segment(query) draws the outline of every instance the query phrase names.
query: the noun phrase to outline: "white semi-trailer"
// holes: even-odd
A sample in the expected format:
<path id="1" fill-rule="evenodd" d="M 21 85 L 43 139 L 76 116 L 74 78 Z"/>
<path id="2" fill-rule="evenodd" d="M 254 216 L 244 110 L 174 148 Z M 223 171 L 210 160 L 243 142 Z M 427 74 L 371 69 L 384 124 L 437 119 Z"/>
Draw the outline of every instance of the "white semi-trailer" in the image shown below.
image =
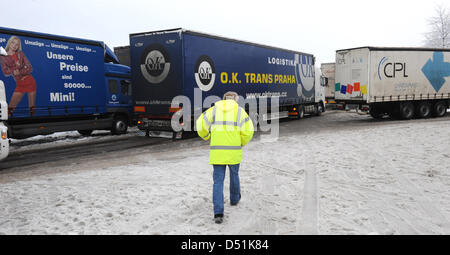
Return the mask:
<path id="1" fill-rule="evenodd" d="M 341 101 L 348 105 L 358 105 L 361 110 L 369 110 L 370 115 L 375 118 L 381 118 L 386 115 L 394 118 L 403 119 L 437 117 L 441 117 L 445 115 L 450 102 L 450 49 L 414 48 L 396 48 L 362 47 L 350 49 L 336 50 L 335 99 Z"/>

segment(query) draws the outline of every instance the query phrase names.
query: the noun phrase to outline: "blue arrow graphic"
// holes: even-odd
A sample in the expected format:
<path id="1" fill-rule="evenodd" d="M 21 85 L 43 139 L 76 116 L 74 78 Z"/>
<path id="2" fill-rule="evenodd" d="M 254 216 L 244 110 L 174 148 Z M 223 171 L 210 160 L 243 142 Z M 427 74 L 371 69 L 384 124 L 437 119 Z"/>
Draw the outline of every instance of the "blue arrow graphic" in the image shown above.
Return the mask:
<path id="1" fill-rule="evenodd" d="M 444 77 L 446 77 L 450 76 L 450 62 L 444 62 L 444 56 L 443 52 L 434 52 L 433 55 L 433 60 L 429 59 L 425 65 L 423 66 L 422 71 L 431 84 L 437 93 L 440 89 L 444 85 L 445 81 Z"/>

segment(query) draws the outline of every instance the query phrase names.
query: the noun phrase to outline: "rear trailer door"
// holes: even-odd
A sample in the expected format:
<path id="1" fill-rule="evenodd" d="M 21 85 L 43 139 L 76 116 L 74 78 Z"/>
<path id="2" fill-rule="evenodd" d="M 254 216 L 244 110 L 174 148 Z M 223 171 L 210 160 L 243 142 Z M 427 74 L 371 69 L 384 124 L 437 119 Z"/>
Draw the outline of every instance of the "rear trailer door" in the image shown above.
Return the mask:
<path id="1" fill-rule="evenodd" d="M 336 56 L 335 90 L 335 96 L 336 100 L 356 101 L 361 102 L 367 102 L 368 97 L 369 83 L 368 67 L 369 67 L 369 48 L 361 48 L 359 49 L 346 50 L 336 51 Z"/>
<path id="2" fill-rule="evenodd" d="M 135 113 L 139 115 L 144 115 L 153 119 L 158 118 L 167 119 L 170 114 L 170 106 L 173 98 L 182 94 L 183 83 L 181 30 L 130 35 L 130 51 L 132 75 L 133 93 L 133 100 L 135 107 Z"/>

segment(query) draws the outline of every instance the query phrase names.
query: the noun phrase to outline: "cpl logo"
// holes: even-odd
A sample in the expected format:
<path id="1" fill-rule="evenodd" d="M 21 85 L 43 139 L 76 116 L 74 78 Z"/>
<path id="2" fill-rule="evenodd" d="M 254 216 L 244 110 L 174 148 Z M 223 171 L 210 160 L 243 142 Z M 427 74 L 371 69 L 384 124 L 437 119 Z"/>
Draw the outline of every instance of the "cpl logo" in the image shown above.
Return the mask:
<path id="1" fill-rule="evenodd" d="M 117 97 L 114 93 L 111 97 L 112 101 L 116 101 L 117 99 Z"/>
<path id="2" fill-rule="evenodd" d="M 140 67 L 143 75 L 147 81 L 153 84 L 158 84 L 165 80 L 169 73 L 171 64 L 170 63 L 170 59 L 168 54 L 166 50 L 161 45 L 157 44 L 153 44 L 144 50 L 144 53 L 141 58 L 141 63 Z"/>
<path id="3" fill-rule="evenodd" d="M 195 79 L 196 83 L 201 90 L 206 92 L 207 91 L 211 90 L 215 82 L 215 79 L 216 75 L 215 70 L 214 63 L 210 57 L 205 55 L 201 55 L 203 56 L 200 56 L 196 63 L 195 68 Z"/>
<path id="4" fill-rule="evenodd" d="M 378 68 L 378 76 L 381 81 L 382 79 L 382 74 L 387 78 L 395 78 L 399 76 L 403 76 L 401 77 L 406 78 L 409 76 L 406 73 L 406 63 L 393 62 L 387 61 L 390 59 L 386 57 L 383 57 L 379 63 Z M 399 74 L 398 73 L 398 72 L 403 72 Z"/>
<path id="5" fill-rule="evenodd" d="M 295 71 L 296 77 L 299 83 L 297 88 L 297 92 L 299 96 L 303 95 L 304 89 L 306 93 L 308 91 L 310 95 L 314 86 L 314 61 L 312 56 L 301 55 L 299 54 L 295 54 Z M 307 96 L 309 95 L 304 95 Z"/>

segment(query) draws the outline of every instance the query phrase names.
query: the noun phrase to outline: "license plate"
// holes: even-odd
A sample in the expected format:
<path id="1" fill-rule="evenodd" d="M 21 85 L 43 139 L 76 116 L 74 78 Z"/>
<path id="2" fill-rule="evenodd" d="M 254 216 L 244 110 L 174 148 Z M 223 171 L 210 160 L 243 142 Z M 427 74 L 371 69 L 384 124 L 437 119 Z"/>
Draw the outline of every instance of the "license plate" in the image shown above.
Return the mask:
<path id="1" fill-rule="evenodd" d="M 148 122 L 148 126 L 153 127 L 169 127 L 171 126 L 171 122 L 170 121 L 162 120 L 149 120 Z"/>

